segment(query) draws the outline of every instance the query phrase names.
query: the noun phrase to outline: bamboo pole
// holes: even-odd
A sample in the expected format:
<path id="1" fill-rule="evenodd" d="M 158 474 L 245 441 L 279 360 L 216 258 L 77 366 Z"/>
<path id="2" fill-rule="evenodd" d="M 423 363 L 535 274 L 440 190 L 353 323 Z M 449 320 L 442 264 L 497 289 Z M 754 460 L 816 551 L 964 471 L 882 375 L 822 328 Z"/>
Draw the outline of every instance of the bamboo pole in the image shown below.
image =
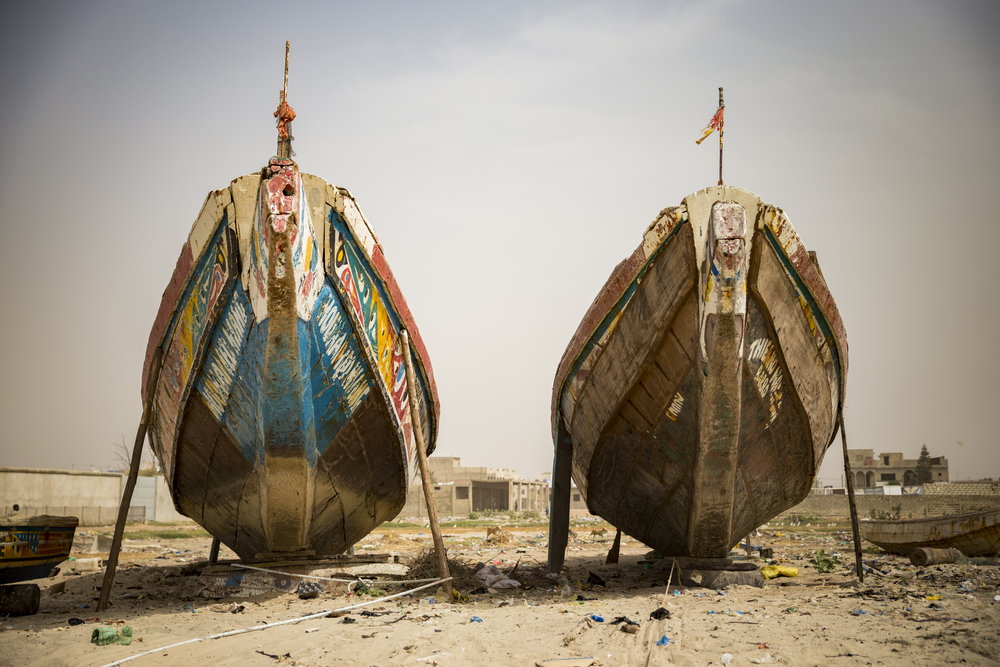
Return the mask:
<path id="1" fill-rule="evenodd" d="M 861 542 L 857 511 L 854 493 L 853 477 L 850 465 L 843 414 L 842 405 L 838 411 L 838 420 L 842 438 L 845 472 L 853 534 L 857 573 L 859 582 L 864 583 L 864 576 L 861 547 Z"/>
<path id="2" fill-rule="evenodd" d="M 418 460 L 427 508 L 428 515 L 438 561 L 439 575 L 442 579 L 450 577 L 449 569 L 440 528 L 428 465 L 422 427 L 417 406 L 416 377 L 411 358 L 408 332 L 404 329 L 401 336 L 402 349 L 407 382 L 411 421 L 412 429 L 418 456 Z M 453 597 L 452 584 L 449 580 L 442 583 L 445 594 L 450 601 Z"/>
<path id="3" fill-rule="evenodd" d="M 96 610 L 101 613 L 106 610 L 112 588 L 123 536 L 124 529 L 137 477 L 148 424 L 162 363 L 162 348 L 158 347 L 155 351 L 151 363 L 146 399 L 136 437 L 131 458 L 130 469 L 120 505 L 108 561 Z"/>

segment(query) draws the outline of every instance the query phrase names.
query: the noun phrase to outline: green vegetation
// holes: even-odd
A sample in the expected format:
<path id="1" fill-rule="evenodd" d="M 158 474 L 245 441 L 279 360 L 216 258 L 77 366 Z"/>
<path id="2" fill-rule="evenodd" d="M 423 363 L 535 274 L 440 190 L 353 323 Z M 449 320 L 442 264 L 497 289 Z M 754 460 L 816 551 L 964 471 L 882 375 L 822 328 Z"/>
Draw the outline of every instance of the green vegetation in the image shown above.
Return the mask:
<path id="1" fill-rule="evenodd" d="M 932 483 L 933 479 L 932 464 L 926 444 L 923 444 L 918 459 L 916 469 L 916 480 L 918 484 Z"/>
<path id="2" fill-rule="evenodd" d="M 821 549 L 808 561 L 821 573 L 826 573 L 831 572 L 842 564 L 839 557 L 834 554 L 827 555 L 825 550 Z"/>
<path id="3" fill-rule="evenodd" d="M 151 539 L 164 540 L 194 538 L 211 538 L 210 533 L 200 528 L 187 530 L 131 530 L 125 533 L 125 538 L 133 540 L 142 540 Z M 113 531 L 107 531 L 99 534 L 113 535 Z"/>

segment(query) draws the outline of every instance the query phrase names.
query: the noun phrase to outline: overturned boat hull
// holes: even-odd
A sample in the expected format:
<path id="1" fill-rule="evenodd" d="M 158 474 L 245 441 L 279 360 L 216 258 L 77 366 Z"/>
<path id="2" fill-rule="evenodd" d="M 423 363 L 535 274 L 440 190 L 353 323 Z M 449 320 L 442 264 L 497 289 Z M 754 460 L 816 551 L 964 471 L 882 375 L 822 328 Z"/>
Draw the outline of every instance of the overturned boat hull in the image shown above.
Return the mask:
<path id="1" fill-rule="evenodd" d="M 561 360 L 553 387 L 552 424 L 556 448 L 554 484 L 571 474 L 591 512 L 666 555 L 719 558 L 751 530 L 801 501 L 807 495 L 835 431 L 847 373 L 846 333 L 822 275 L 782 211 L 740 187 L 709 187 L 664 210 L 647 230 L 642 243 L 614 272 L 588 311 Z"/>
<path id="2" fill-rule="evenodd" d="M 210 193 L 181 253 L 150 335 L 143 377 L 142 396 L 153 393 L 149 435 L 179 511 L 195 520 L 244 559 L 273 560 L 287 557 L 339 554 L 400 511 L 415 468 L 414 424 L 419 424 L 429 451 L 434 449 L 439 406 L 431 366 L 419 333 L 374 234 L 348 191 L 301 172 L 291 159 L 275 157 L 262 172 L 234 180 L 228 188 Z M 417 406 L 409 402 L 400 335 L 408 331 L 417 382 Z M 151 367 L 159 347 L 163 369 L 153 387 Z"/>
<path id="3" fill-rule="evenodd" d="M 863 520 L 859 525 L 862 538 L 892 553 L 908 555 L 916 548 L 958 549 L 967 557 L 986 556 L 1000 554 L 1000 507 L 983 511 L 942 517 L 907 520 Z"/>

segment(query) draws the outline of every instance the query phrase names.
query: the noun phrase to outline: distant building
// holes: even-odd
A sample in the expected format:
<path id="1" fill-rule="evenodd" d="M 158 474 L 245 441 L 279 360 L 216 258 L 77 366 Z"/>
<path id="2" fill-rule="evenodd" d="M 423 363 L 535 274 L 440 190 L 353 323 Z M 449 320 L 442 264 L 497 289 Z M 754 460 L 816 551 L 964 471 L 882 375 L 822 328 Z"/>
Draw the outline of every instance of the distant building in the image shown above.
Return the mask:
<path id="1" fill-rule="evenodd" d="M 860 449 L 856 450 L 848 450 L 849 461 L 854 479 L 854 488 L 872 488 L 890 483 L 897 483 L 903 486 L 913 486 L 917 484 L 917 459 L 904 459 L 902 453 L 881 453 L 876 457 L 873 450 Z M 932 482 L 950 482 L 947 457 L 931 457 Z"/>
<path id="2" fill-rule="evenodd" d="M 547 482 L 525 480 L 513 470 L 505 468 L 461 467 L 459 457 L 428 457 L 428 464 L 434 486 L 434 499 L 439 516 L 466 516 L 470 513 L 491 510 L 537 511 L 543 513 L 549 508 L 550 488 Z M 409 489 L 406 504 L 399 516 L 403 517 L 416 517 L 427 516 L 426 503 L 419 474 Z"/>

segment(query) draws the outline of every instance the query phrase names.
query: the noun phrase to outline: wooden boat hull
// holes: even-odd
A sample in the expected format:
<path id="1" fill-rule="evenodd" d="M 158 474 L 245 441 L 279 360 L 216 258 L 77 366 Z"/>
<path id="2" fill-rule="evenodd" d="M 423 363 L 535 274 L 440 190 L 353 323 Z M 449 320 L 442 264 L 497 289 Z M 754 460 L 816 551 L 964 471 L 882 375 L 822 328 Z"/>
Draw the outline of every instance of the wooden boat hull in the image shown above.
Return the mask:
<path id="1" fill-rule="evenodd" d="M 953 548 L 970 557 L 1000 554 L 1000 507 L 983 511 L 942 517 L 908 520 L 863 520 L 859 525 L 862 538 L 892 553 L 907 555 L 916 548 L 924 547 L 946 549 Z"/>
<path id="2" fill-rule="evenodd" d="M 69 557 L 76 528 L 80 522 L 77 517 L 41 515 L 34 517 L 10 517 L 0 518 L 0 585 L 47 577 L 51 574 L 55 566 Z"/>
<path id="3" fill-rule="evenodd" d="M 665 555 L 723 558 L 745 534 L 806 497 L 835 431 L 847 374 L 846 332 L 823 278 L 783 212 L 743 189 L 719 185 L 687 197 L 680 206 L 665 209 L 648 229 L 639 248 L 617 267 L 587 313 L 562 358 L 554 381 L 552 412 L 558 478 L 560 449 L 571 463 L 572 476 L 592 512 Z"/>
<path id="4" fill-rule="evenodd" d="M 141 393 L 154 392 L 149 432 L 152 446 L 166 475 L 177 510 L 195 520 L 244 559 L 274 560 L 289 556 L 339 554 L 400 511 L 416 465 L 412 413 L 416 410 L 429 451 L 434 449 L 439 406 L 430 363 L 420 335 L 375 236 L 350 193 L 300 171 L 290 159 L 273 158 L 263 172 L 236 179 L 228 188 L 210 193 L 185 245 L 150 335 Z M 418 382 L 416 407 L 409 403 L 400 336 L 402 329 L 409 331 Z M 156 348 L 162 348 L 163 367 L 155 388 L 147 385 Z"/>

